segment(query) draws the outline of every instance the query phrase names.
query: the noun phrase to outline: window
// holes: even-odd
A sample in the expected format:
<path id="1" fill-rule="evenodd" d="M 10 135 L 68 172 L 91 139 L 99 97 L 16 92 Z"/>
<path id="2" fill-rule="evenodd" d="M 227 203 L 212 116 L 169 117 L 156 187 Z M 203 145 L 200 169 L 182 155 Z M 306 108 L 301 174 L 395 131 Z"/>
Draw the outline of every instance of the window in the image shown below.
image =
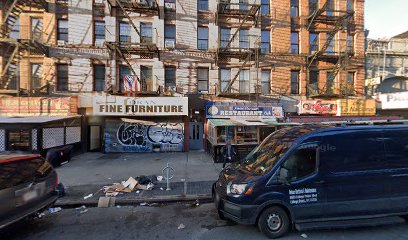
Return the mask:
<path id="1" fill-rule="evenodd" d="M 131 41 L 131 39 L 130 26 L 128 22 L 120 22 L 119 25 L 119 42 L 124 43 L 130 43 Z"/>
<path id="2" fill-rule="evenodd" d="M 31 39 L 41 42 L 42 42 L 43 23 L 42 19 L 38 18 L 31 18 Z"/>
<path id="3" fill-rule="evenodd" d="M 57 36 L 57 40 L 61 40 L 67 42 L 68 42 L 68 20 L 66 19 L 59 19 L 57 24 L 58 24 Z"/>
<path id="4" fill-rule="evenodd" d="M 332 93 L 334 89 L 335 75 L 335 73 L 331 71 L 329 71 L 327 72 L 326 81 L 326 90 L 328 93 Z"/>
<path id="5" fill-rule="evenodd" d="M 327 53 L 332 55 L 333 54 L 335 53 L 335 49 L 334 42 L 335 44 L 334 40 L 334 36 L 333 36 L 329 33 L 327 33 L 326 36 L 327 40 L 331 40 L 330 41 L 326 50 Z"/>
<path id="6" fill-rule="evenodd" d="M 28 130 L 10 130 L 8 133 L 8 150 L 17 151 L 30 151 L 30 131 Z"/>
<path id="7" fill-rule="evenodd" d="M 124 76 L 126 75 L 130 75 L 130 71 L 131 72 L 129 67 L 124 65 L 120 65 L 119 70 L 119 90 L 122 94 L 124 91 Z"/>
<path id="8" fill-rule="evenodd" d="M 223 68 L 224 69 L 220 69 L 220 73 L 221 87 L 221 92 L 225 92 L 223 91 L 227 90 L 226 88 L 231 80 L 231 71 L 232 70 Z M 228 93 L 229 91 L 230 93 L 230 89 L 228 89 Z"/>
<path id="9" fill-rule="evenodd" d="M 10 32 L 10 37 L 11 39 L 15 39 L 16 40 L 20 38 L 20 19 L 18 18 L 16 22 L 12 27 L 11 31 Z"/>
<path id="10" fill-rule="evenodd" d="M 249 10 L 249 1 L 247 0 L 239 0 L 239 7 L 240 11 L 244 11 Z"/>
<path id="11" fill-rule="evenodd" d="M 42 79 L 43 69 L 42 64 L 31 64 L 31 88 L 32 90 L 36 90 L 42 87 Z"/>
<path id="12" fill-rule="evenodd" d="M 301 72 L 297 71 L 291 71 L 291 94 L 299 94 L 299 73 Z"/>
<path id="13" fill-rule="evenodd" d="M 309 73 L 309 84 L 308 88 L 309 94 L 314 95 L 318 94 L 319 92 L 318 84 L 319 80 L 319 71 L 313 70 L 312 69 Z"/>
<path id="14" fill-rule="evenodd" d="M 17 90 L 19 81 L 19 75 L 21 74 L 14 74 L 20 72 L 19 69 L 19 64 L 14 63 L 10 63 L 9 68 L 7 71 L 7 75 L 11 77 L 8 85 L 4 85 L 2 86 L 6 89 L 13 90 Z"/>
<path id="15" fill-rule="evenodd" d="M 299 0 L 290 0 L 290 13 L 291 17 L 298 17 L 299 15 Z"/>
<path id="16" fill-rule="evenodd" d="M 207 68 L 199 68 L 197 69 L 198 85 L 198 92 L 208 91 L 209 79 L 209 69 Z"/>
<path id="17" fill-rule="evenodd" d="M 266 15 L 270 13 L 270 8 L 269 1 L 271 0 L 261 0 L 261 5 L 260 12 L 261 14 L 265 14 Z"/>
<path id="18" fill-rule="evenodd" d="M 271 82 L 270 80 L 271 76 L 271 71 L 269 70 L 262 70 L 261 75 L 261 93 L 265 95 L 267 95 L 271 93 L 270 89 L 272 88 L 270 86 Z"/>
<path id="19" fill-rule="evenodd" d="M 291 182 L 299 180 L 311 175 L 316 172 L 317 168 L 317 148 L 318 147 L 314 148 L 310 146 L 308 147 L 301 147 L 291 154 L 282 165 L 280 169 L 279 176 L 279 180 L 282 182 Z"/>
<path id="20" fill-rule="evenodd" d="M 165 11 L 175 12 L 176 10 L 176 0 L 164 0 L 165 6 Z"/>
<path id="21" fill-rule="evenodd" d="M 176 87 L 176 68 L 174 67 L 165 67 L 165 87 Z"/>
<path id="22" fill-rule="evenodd" d="M 201 50 L 208 50 L 208 42 L 209 32 L 207 27 L 198 27 L 198 37 L 197 48 Z"/>
<path id="23" fill-rule="evenodd" d="M 249 47 L 249 38 L 248 33 L 250 32 L 246 29 L 243 29 L 239 30 L 239 47 L 243 49 L 248 49 Z"/>
<path id="24" fill-rule="evenodd" d="M 340 172 L 366 171 L 378 169 L 384 170 L 384 159 L 385 153 L 383 137 L 380 131 L 363 131 L 365 132 L 346 133 L 342 133 L 334 135 L 329 135 L 322 138 L 321 146 L 327 146 L 325 151 L 321 150 L 320 153 L 320 157 L 325 164 L 327 164 L 328 171 L 333 173 Z"/>
<path id="25" fill-rule="evenodd" d="M 152 43 L 152 24 L 150 23 L 141 23 L 140 27 L 141 31 L 140 30 L 141 38 L 140 42 L 145 43 Z M 174 32 L 174 41 L 175 39 L 175 30 Z"/>
<path id="26" fill-rule="evenodd" d="M 141 90 L 146 92 L 147 91 L 151 91 L 153 90 L 152 87 L 152 67 L 150 66 L 141 66 Z"/>
<path id="27" fill-rule="evenodd" d="M 299 33 L 297 32 L 291 32 L 291 53 L 294 54 L 299 54 Z"/>
<path id="28" fill-rule="evenodd" d="M 104 43 L 105 39 L 105 22 L 101 21 L 95 21 L 94 24 L 94 44 L 100 46 Z"/>
<path id="29" fill-rule="evenodd" d="M 335 7 L 335 0 L 327 0 L 326 11 L 326 15 L 328 16 L 332 16 L 334 15 Z"/>
<path id="30" fill-rule="evenodd" d="M 347 7 L 347 11 L 352 12 L 354 11 L 354 0 L 347 0 L 347 4 L 346 2 L 347 6 L 345 7 Z"/>
<path id="31" fill-rule="evenodd" d="M 240 71 L 239 78 L 239 92 L 242 93 L 250 93 L 250 71 L 248 69 L 244 69 Z"/>
<path id="32" fill-rule="evenodd" d="M 176 39 L 176 26 L 174 25 L 170 25 L 166 24 L 165 27 L 165 41 L 166 47 L 169 47 L 168 44 L 173 44 L 174 46 Z"/>
<path id="33" fill-rule="evenodd" d="M 58 64 L 57 67 L 57 87 L 56 85 L 57 91 L 67 91 L 69 90 L 68 85 L 68 65 L 66 64 Z"/>
<path id="34" fill-rule="evenodd" d="M 314 12 L 318 10 L 318 0 L 309 0 L 309 14 L 313 14 Z"/>
<path id="35" fill-rule="evenodd" d="M 226 48 L 228 47 L 228 43 L 230 39 L 230 34 L 231 36 L 230 32 L 231 30 L 227 28 L 221 28 L 220 33 L 221 48 Z"/>
<path id="36" fill-rule="evenodd" d="M 208 9 L 208 0 L 198 0 L 197 10 L 198 9 L 200 11 L 207 11 Z"/>
<path id="37" fill-rule="evenodd" d="M 94 91 L 104 91 L 105 89 L 105 66 L 103 65 L 94 65 L 93 69 L 94 71 L 94 84 L 93 82 Z"/>
<path id="38" fill-rule="evenodd" d="M 347 52 L 349 53 L 353 53 L 354 51 L 354 36 L 349 34 L 347 36 Z"/>
<path id="39" fill-rule="evenodd" d="M 310 54 L 313 54 L 319 50 L 319 34 L 317 33 L 313 33 L 311 32 L 309 36 Z"/>
<path id="40" fill-rule="evenodd" d="M 262 30 L 261 33 L 261 53 L 269 53 L 270 51 L 270 31 L 268 30 Z"/>
<path id="41" fill-rule="evenodd" d="M 347 78 L 346 80 L 348 85 L 350 85 L 354 86 L 354 82 L 355 72 L 347 72 Z"/>

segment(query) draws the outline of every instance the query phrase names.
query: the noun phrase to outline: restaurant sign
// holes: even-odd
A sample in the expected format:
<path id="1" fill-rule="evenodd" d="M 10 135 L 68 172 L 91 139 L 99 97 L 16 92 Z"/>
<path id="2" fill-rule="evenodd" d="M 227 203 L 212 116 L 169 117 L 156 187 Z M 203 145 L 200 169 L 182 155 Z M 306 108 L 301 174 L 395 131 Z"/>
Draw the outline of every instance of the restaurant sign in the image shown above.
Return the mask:
<path id="1" fill-rule="evenodd" d="M 206 105 L 206 118 L 213 118 L 236 117 L 250 117 L 273 118 L 281 118 L 284 116 L 282 107 L 278 106 L 274 106 L 270 104 L 265 103 L 261 103 L 257 105 L 256 103 L 240 103 L 226 102 L 208 102 Z"/>
<path id="2" fill-rule="evenodd" d="M 114 116 L 184 116 L 188 115 L 188 97 L 148 97 L 144 98 L 126 97 L 119 96 L 117 97 L 109 98 L 99 97 L 101 98 L 95 97 L 93 103 L 93 115 Z"/>
<path id="3" fill-rule="evenodd" d="M 381 109 L 408 109 L 408 92 L 402 92 L 398 93 L 394 93 L 384 94 L 380 94 L 379 97 L 378 97 L 381 102 Z"/>
<path id="4" fill-rule="evenodd" d="M 299 102 L 299 114 L 301 115 L 305 114 L 312 115 L 336 115 L 338 106 L 336 101 L 328 100 L 304 100 Z"/>
<path id="5" fill-rule="evenodd" d="M 67 116 L 76 115 L 78 110 L 78 97 L 12 97 L 0 97 L 0 116 L 19 117 L 51 116 Z"/>

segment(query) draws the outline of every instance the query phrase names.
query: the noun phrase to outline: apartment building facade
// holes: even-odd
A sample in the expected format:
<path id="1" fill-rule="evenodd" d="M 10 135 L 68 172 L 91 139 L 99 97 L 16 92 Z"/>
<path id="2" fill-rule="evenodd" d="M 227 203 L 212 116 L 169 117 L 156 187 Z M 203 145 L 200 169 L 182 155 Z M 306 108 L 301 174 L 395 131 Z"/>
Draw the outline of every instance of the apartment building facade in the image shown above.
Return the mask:
<path id="1" fill-rule="evenodd" d="M 289 1 L 251 0 L 234 0 L 230 1 L 212 0 L 52 0 L 18 1 L 20 5 L 10 0 L 0 13 L 3 27 L 2 45 L 3 53 L 0 57 L 2 82 L 0 92 L 8 96 L 53 97 L 79 96 L 78 106 L 80 114 L 86 115 L 86 129 L 82 129 L 82 138 L 101 139 L 87 150 L 98 150 L 100 146 L 107 145 L 106 139 L 124 124 L 122 118 L 129 115 L 125 114 L 110 118 L 112 128 L 110 135 L 105 132 L 108 115 L 95 111 L 95 106 L 108 105 L 114 101 L 125 105 L 128 97 L 127 84 L 135 83 L 131 96 L 146 97 L 143 103 L 160 102 L 166 97 L 178 97 L 187 112 L 163 115 L 145 113 L 140 116 L 156 123 L 180 125 L 170 143 L 177 142 L 186 145 L 192 131 L 202 141 L 205 117 L 204 106 L 207 101 L 242 101 L 251 106 L 258 106 L 260 101 L 273 102 L 287 113 L 297 114 L 297 101 L 302 99 L 358 97 L 363 95 L 364 77 L 364 0 L 293 0 Z M 149 125 L 129 121 L 128 126 L 143 125 L 139 133 L 148 132 Z M 165 140 L 152 141 L 148 138 L 141 141 L 144 146 Z M 184 97 L 189 99 L 188 106 L 184 106 Z M 176 146 L 180 150 L 189 148 Z"/>

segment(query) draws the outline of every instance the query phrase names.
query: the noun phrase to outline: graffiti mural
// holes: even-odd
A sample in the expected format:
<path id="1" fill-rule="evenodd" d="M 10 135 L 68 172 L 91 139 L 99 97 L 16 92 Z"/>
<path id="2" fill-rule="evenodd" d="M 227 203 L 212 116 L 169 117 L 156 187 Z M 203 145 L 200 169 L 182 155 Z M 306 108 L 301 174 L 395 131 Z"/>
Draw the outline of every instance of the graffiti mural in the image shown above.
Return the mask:
<path id="1" fill-rule="evenodd" d="M 151 152 L 155 151 L 160 152 L 179 151 L 183 151 L 184 143 L 184 125 L 180 122 L 159 122 L 148 125 L 144 125 L 143 123 L 131 122 L 124 122 L 119 119 L 111 119 L 106 120 L 105 137 L 105 152 Z"/>

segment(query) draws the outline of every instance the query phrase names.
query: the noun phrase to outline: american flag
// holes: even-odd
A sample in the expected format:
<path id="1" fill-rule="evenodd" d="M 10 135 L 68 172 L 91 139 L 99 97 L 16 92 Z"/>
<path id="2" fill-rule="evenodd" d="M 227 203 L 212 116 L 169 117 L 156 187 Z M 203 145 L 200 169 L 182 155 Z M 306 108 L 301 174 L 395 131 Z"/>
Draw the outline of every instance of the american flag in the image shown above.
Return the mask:
<path id="1" fill-rule="evenodd" d="M 124 84 L 124 88 L 125 92 L 129 93 L 130 92 L 137 92 L 139 90 L 140 86 L 138 79 L 137 81 L 137 76 L 131 75 L 124 75 L 123 78 Z"/>

